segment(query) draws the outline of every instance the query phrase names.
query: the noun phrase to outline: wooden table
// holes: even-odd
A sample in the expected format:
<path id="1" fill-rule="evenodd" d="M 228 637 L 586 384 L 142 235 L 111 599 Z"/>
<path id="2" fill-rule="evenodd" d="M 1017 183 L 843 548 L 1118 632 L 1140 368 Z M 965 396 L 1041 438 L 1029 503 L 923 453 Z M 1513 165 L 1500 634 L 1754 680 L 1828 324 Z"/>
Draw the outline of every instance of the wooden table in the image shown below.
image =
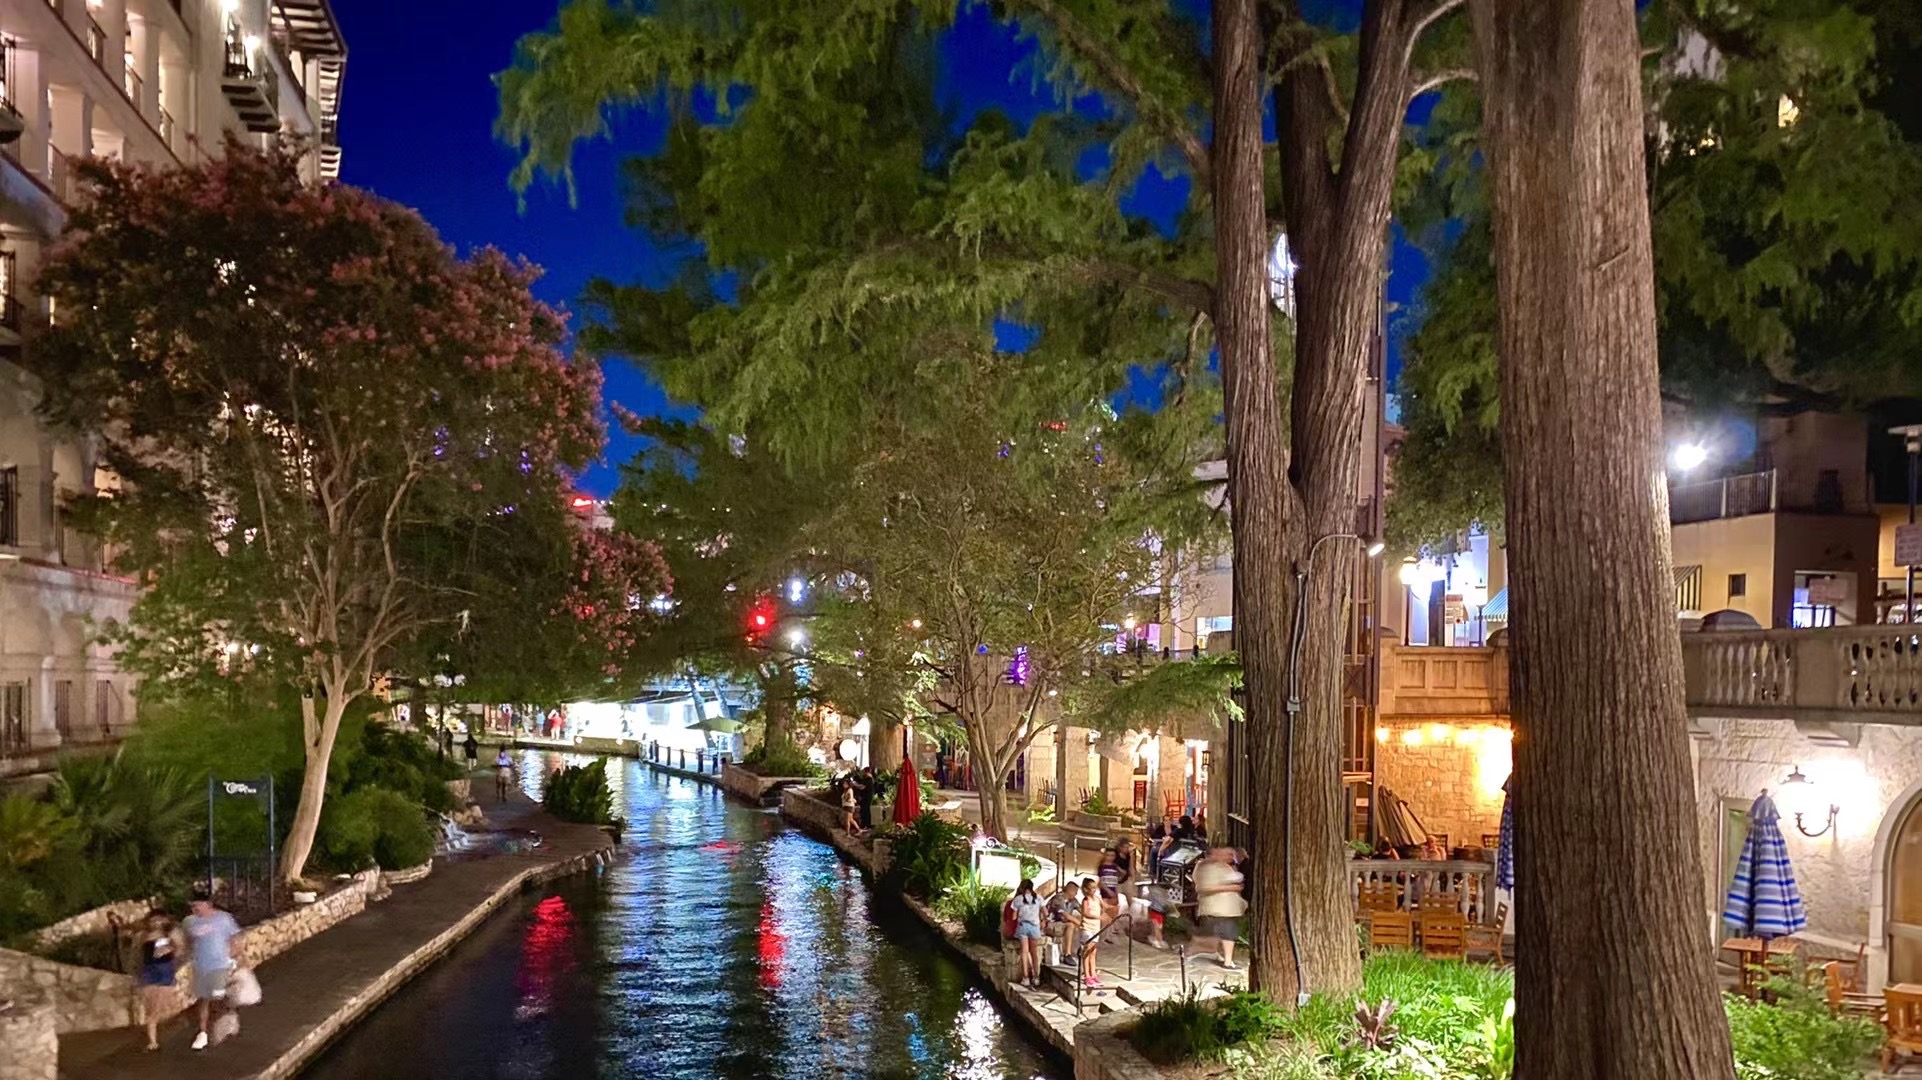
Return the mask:
<path id="1" fill-rule="evenodd" d="M 1803 944 L 1792 937 L 1781 937 L 1766 940 L 1753 937 L 1727 938 L 1720 947 L 1738 954 L 1738 987 L 1744 995 L 1754 997 L 1759 991 L 1760 982 L 1766 978 L 1766 974 L 1758 974 L 1756 969 L 1765 966 L 1767 958 L 1799 954 Z"/>

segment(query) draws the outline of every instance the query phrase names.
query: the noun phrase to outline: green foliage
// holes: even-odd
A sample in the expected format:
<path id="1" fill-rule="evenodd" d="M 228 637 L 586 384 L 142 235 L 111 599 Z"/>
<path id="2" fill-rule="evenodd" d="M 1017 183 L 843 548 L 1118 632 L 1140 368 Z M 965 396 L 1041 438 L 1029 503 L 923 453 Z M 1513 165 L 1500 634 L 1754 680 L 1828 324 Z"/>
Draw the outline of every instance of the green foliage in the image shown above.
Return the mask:
<path id="1" fill-rule="evenodd" d="M 1092 789 L 1082 801 L 1081 810 L 1087 814 L 1106 817 L 1121 817 L 1123 809 L 1111 803 L 1104 791 L 1097 789 Z"/>
<path id="2" fill-rule="evenodd" d="M 1146 1008 L 1129 1038 L 1148 1059 L 1159 1064 L 1218 1060 L 1233 1050 L 1253 1044 L 1259 1045 L 1280 1032 L 1288 1015 L 1262 992 L 1235 991 L 1221 997 L 1203 1000 L 1197 987 L 1191 987 L 1186 994 L 1163 999 Z"/>
<path id="3" fill-rule="evenodd" d="M 398 792 L 376 788 L 357 790 L 328 801 L 319 833 L 321 851 L 328 866 L 343 871 L 355 871 L 377 865 L 390 871 L 416 866 L 431 859 L 434 849 L 434 831 L 420 806 Z"/>
<path id="4" fill-rule="evenodd" d="M 767 777 L 820 777 L 826 775 L 826 770 L 809 759 L 806 752 L 790 741 L 784 739 L 772 742 L 764 741 L 744 755 L 741 766 L 748 771 Z"/>
<path id="5" fill-rule="evenodd" d="M 1241 720 L 1242 711 L 1231 694 L 1242 685 L 1239 659 L 1233 653 L 1215 652 L 1188 659 L 1154 663 L 1127 678 L 1113 682 L 1090 695 L 1091 703 L 1074 717 L 1078 725 L 1105 732 L 1156 729 L 1177 719 L 1195 720 L 1207 727 L 1221 718 Z"/>
<path id="6" fill-rule="evenodd" d="M 944 819 L 930 810 L 890 834 L 890 866 L 886 875 L 887 887 L 925 899 L 939 897 L 965 877 L 969 870 L 968 833 L 961 824 Z"/>
<path id="7" fill-rule="evenodd" d="M 118 754 L 111 757 L 64 758 L 49 789 L 40 796 L 12 795 L 0 801 L 0 940 L 80 911 L 114 901 L 159 895 L 177 889 L 190 876 L 194 857 L 204 839 L 204 786 L 172 769 L 131 764 Z"/>
<path id="8" fill-rule="evenodd" d="M 613 807 L 613 797 L 606 773 L 606 758 L 597 758 L 586 765 L 569 765 L 548 776 L 543 793 L 543 803 L 548 812 L 561 820 L 601 825 L 616 823 Z"/>
<path id="9" fill-rule="evenodd" d="M 933 906 L 937 913 L 962 925 L 969 940 L 985 946 L 998 947 L 1001 943 L 1002 915 L 1003 907 L 1014 891 L 1003 886 L 985 884 L 970 870 L 955 884 L 950 886 L 935 899 Z"/>
<path id="10" fill-rule="evenodd" d="M 453 757 L 443 758 L 420 737 L 395 731 L 381 724 L 369 724 L 365 729 L 358 750 L 350 756 L 345 787 L 349 791 L 376 788 L 393 792 L 430 811 L 443 812 L 457 809 L 455 798 L 446 785 L 446 781 L 458 779 L 465 775 L 464 767 Z"/>
<path id="11" fill-rule="evenodd" d="M 1739 1080 L 1855 1080 L 1862 1075 L 1864 1061 L 1882 1042 L 1881 1026 L 1865 1019 L 1837 1017 L 1830 1013 L 1825 998 L 1812 986 L 1799 962 L 1764 983 L 1774 1003 L 1733 995 L 1724 995 Z"/>

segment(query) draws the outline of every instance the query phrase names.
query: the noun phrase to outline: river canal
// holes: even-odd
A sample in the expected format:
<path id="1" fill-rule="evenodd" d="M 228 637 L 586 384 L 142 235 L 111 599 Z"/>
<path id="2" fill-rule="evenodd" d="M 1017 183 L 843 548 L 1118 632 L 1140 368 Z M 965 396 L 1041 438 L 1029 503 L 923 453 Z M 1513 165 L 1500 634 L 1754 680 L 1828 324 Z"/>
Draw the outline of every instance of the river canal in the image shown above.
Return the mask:
<path id="1" fill-rule="evenodd" d="M 786 826 L 778 815 L 727 801 L 717 789 L 654 773 L 638 761 L 610 761 L 610 776 L 629 825 L 621 857 L 599 876 L 560 881 L 500 913 L 336 1044 L 303 1075 L 313 1080 L 386 1077 L 533 1080 L 552 1077 L 741 1078 L 866 1077 L 990 1080 L 1064 1077 L 1066 1068 L 1041 1052 L 911 913 L 874 902 L 862 878 L 826 845 Z M 561 759 L 527 751 L 522 774 L 532 780 Z"/>

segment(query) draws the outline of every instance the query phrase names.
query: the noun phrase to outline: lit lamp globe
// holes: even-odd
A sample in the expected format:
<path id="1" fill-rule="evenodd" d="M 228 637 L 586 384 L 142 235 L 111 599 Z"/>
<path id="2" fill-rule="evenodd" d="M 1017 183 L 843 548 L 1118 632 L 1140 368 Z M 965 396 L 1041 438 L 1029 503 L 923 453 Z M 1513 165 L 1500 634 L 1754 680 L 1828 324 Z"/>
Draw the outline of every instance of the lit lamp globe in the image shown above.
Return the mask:
<path id="1" fill-rule="evenodd" d="M 1416 557 L 1411 555 L 1405 558 L 1399 570 L 1399 580 L 1405 586 L 1411 588 L 1416 587 L 1422 583 L 1422 573 L 1419 561 Z"/>

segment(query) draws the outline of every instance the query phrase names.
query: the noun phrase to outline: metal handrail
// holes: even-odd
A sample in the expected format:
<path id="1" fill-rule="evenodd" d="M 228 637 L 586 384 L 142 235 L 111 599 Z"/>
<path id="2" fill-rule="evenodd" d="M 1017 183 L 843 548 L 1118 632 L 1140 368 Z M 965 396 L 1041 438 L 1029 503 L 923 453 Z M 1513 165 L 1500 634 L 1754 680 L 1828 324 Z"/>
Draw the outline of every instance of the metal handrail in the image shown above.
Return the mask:
<path id="1" fill-rule="evenodd" d="M 1081 962 L 1089 948 L 1098 946 L 1102 937 L 1117 924 L 1126 920 L 1127 926 L 1124 936 L 1127 944 L 1127 969 L 1124 981 L 1132 981 L 1134 977 L 1133 945 L 1134 939 L 1132 930 L 1134 917 L 1132 911 L 1123 910 L 1113 919 L 1099 926 L 1088 942 L 1074 951 L 1075 964 L 1074 969 L 1075 1001 L 1077 1012 L 1083 1007 L 1083 992 L 1086 988 L 1081 972 Z M 1101 968 L 1097 961 L 1097 972 Z"/>

